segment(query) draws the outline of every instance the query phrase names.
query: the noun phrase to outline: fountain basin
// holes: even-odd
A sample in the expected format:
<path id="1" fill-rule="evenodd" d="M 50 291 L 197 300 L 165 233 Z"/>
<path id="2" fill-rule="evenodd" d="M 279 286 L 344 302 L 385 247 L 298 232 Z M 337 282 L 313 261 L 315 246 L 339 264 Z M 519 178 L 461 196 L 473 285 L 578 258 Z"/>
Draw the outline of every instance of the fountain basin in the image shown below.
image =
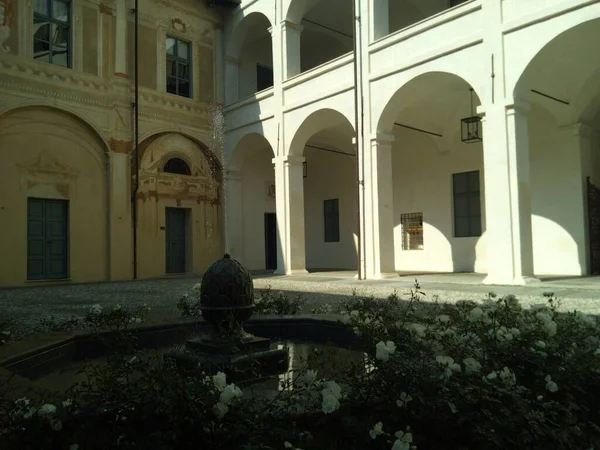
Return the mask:
<path id="1" fill-rule="evenodd" d="M 113 353 L 114 349 L 111 344 L 116 336 L 116 332 L 107 330 L 99 332 L 49 333 L 0 347 L 0 368 L 7 374 L 17 375 L 21 380 L 20 389 L 10 390 L 10 397 L 19 398 L 27 388 L 42 389 L 50 387 L 43 379 L 58 378 L 57 373 L 70 367 L 81 366 L 87 361 L 96 361 Z M 340 322 L 341 316 L 296 315 L 298 316 L 263 316 L 253 317 L 244 325 L 248 332 L 271 340 L 270 350 L 282 350 L 279 346 L 286 342 L 296 342 L 319 345 L 330 344 L 341 349 L 354 350 L 362 354 L 359 341 L 350 328 Z M 140 348 L 148 352 L 156 351 L 162 354 L 174 349 L 187 339 L 205 332 L 209 329 L 210 325 L 201 318 L 190 318 L 166 323 L 132 326 L 129 331 L 136 337 Z"/>

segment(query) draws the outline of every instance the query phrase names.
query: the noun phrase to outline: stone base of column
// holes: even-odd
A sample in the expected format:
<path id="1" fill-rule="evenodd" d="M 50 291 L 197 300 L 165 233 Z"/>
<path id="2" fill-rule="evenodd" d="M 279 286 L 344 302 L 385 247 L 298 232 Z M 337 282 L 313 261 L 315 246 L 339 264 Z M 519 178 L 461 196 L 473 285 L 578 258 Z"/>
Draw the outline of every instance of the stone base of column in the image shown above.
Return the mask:
<path id="1" fill-rule="evenodd" d="M 514 278 L 506 278 L 489 275 L 483 280 L 482 284 L 487 285 L 511 285 L 520 286 L 540 284 L 541 280 L 537 278 L 528 276 L 522 276 Z"/>
<path id="2" fill-rule="evenodd" d="M 273 272 L 275 276 L 276 275 L 285 276 L 301 275 L 305 275 L 309 273 L 306 269 L 296 269 L 287 271 L 287 272 L 283 269 L 278 269 Z"/>
<path id="3" fill-rule="evenodd" d="M 384 273 L 373 274 L 366 276 L 368 277 L 363 277 L 363 279 L 370 280 L 381 280 L 385 279 L 387 280 L 391 279 L 395 279 L 398 277 L 398 273 L 394 272 L 386 272 Z M 357 279 L 358 279 L 358 273 L 352 278 Z"/>

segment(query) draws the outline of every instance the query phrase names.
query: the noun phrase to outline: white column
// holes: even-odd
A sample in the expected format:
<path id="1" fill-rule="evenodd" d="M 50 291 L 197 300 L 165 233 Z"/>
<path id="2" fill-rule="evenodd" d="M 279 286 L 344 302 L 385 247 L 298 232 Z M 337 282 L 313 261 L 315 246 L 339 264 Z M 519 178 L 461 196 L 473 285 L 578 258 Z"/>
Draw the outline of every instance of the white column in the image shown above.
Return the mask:
<path id="1" fill-rule="evenodd" d="M 126 52 L 128 47 L 127 42 L 128 17 L 129 13 L 126 3 L 126 0 L 116 0 L 116 19 L 115 42 L 115 73 L 123 75 L 127 75 L 127 54 Z"/>
<path id="2" fill-rule="evenodd" d="M 372 42 L 389 34 L 389 0 L 373 0 L 369 2 L 371 20 L 370 21 L 370 25 L 369 42 Z"/>
<path id="3" fill-rule="evenodd" d="M 225 60 L 225 101 L 227 106 L 238 101 L 239 99 L 239 72 L 241 61 L 237 59 L 226 55 Z"/>
<path id="4" fill-rule="evenodd" d="M 282 58 L 283 66 L 283 81 L 301 73 L 301 34 L 304 27 L 289 21 L 281 21 L 282 39 L 282 48 L 283 54 Z"/>
<path id="5" fill-rule="evenodd" d="M 530 160 L 528 123 L 527 114 L 529 107 L 525 102 L 504 106 L 496 104 L 489 107 L 484 120 L 484 166 L 488 267 L 488 274 L 483 284 L 522 285 L 540 281 L 534 278 L 531 215 Z"/>
<path id="6" fill-rule="evenodd" d="M 287 275 L 302 273 L 307 273 L 305 259 L 305 231 L 304 208 L 304 188 L 303 167 L 304 157 L 296 156 L 285 156 L 272 159 L 275 167 L 277 228 L 278 232 L 278 260 L 276 274 Z"/>
<path id="7" fill-rule="evenodd" d="M 561 132 L 559 136 L 561 140 L 560 144 L 568 151 L 570 156 L 568 167 L 562 167 L 562 172 L 565 177 L 565 184 L 564 189 L 565 193 L 571 193 L 571 197 L 568 201 L 569 203 L 568 212 L 574 225 L 570 233 L 579 248 L 579 263 L 581 270 L 581 275 L 589 274 L 590 262 L 589 227 L 587 192 L 587 176 L 591 177 L 593 182 L 596 177 L 593 154 L 593 140 L 594 131 L 592 127 L 582 123 L 577 123 L 572 125 L 561 127 Z"/>
<path id="8" fill-rule="evenodd" d="M 370 144 L 370 150 L 365 156 L 365 212 L 365 228 L 363 234 L 365 253 L 366 270 L 365 277 L 369 279 L 382 278 L 383 275 L 395 273 L 394 230 L 394 212 L 392 166 L 392 143 L 394 139 L 393 135 L 380 135 L 372 138 Z"/>
<path id="9" fill-rule="evenodd" d="M 237 260 L 244 264 L 243 229 L 243 202 L 242 175 L 240 171 L 234 171 L 228 170 L 225 175 L 226 203 L 225 225 L 226 231 L 226 248 L 231 257 Z"/>

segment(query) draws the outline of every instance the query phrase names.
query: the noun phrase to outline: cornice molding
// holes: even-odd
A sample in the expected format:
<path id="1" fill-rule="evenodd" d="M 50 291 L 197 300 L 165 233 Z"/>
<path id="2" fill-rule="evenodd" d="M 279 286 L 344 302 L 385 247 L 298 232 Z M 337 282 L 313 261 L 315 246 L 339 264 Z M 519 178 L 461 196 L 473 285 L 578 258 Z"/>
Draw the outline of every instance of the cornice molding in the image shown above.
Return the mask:
<path id="1" fill-rule="evenodd" d="M 116 107 L 129 109 L 133 100 L 133 84 L 126 80 L 116 79 L 108 81 L 94 76 L 52 66 L 34 62 L 15 61 L 16 58 L 8 58 L 0 62 L 0 90 L 6 90 L 8 95 L 23 94 L 33 97 L 31 100 L 41 99 L 46 104 L 48 99 L 58 100 L 100 109 L 111 109 Z M 140 117 L 155 119 L 166 122 L 208 129 L 212 118 L 212 105 L 168 94 L 163 94 L 147 89 L 142 89 L 140 93 Z"/>

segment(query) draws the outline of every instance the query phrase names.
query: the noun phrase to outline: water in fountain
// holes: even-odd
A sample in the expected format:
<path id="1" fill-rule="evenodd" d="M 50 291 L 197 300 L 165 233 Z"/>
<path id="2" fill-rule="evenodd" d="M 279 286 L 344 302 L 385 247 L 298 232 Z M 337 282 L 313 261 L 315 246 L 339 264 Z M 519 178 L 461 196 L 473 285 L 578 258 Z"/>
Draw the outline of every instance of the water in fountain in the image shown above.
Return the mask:
<path id="1" fill-rule="evenodd" d="M 221 216 L 222 218 L 222 227 L 220 226 L 224 234 L 225 248 L 227 249 L 226 237 L 227 235 L 227 211 L 226 204 L 227 198 L 225 182 L 226 166 L 226 162 L 224 146 L 225 130 L 225 122 L 222 105 L 218 103 L 214 103 L 212 108 L 211 123 L 212 152 L 218 159 L 221 166 L 222 174 L 220 187 L 220 197 L 221 213 L 219 216 L 219 209 L 217 205 L 216 210 L 216 214 L 213 215 L 213 220 L 218 223 Z M 214 167 L 211 167 L 213 179 L 217 179 Z M 212 248 L 214 243 L 211 238 L 209 241 Z M 206 223 L 208 228 L 214 225 Z"/>

